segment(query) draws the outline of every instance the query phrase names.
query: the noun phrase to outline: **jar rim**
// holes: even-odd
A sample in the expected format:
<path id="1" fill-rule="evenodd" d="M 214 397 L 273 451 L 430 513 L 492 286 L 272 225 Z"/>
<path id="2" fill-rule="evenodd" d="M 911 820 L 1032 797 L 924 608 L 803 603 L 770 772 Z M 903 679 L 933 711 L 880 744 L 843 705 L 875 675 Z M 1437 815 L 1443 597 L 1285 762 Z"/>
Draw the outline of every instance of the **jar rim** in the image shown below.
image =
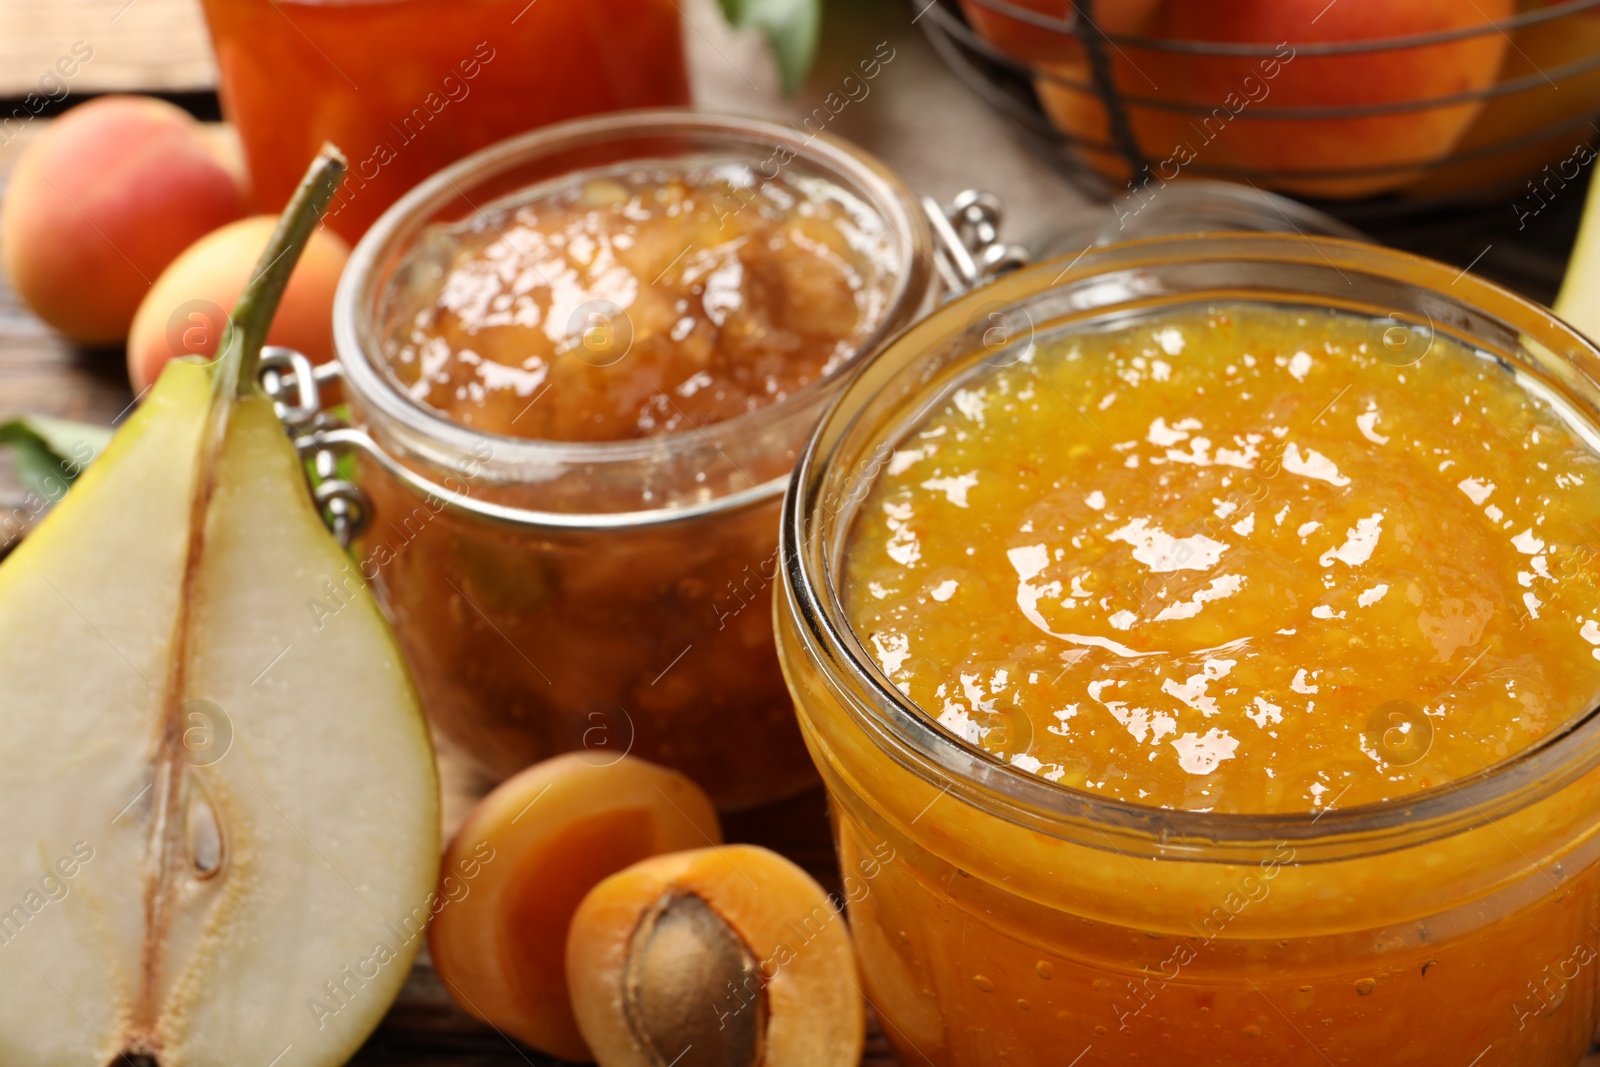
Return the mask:
<path id="1" fill-rule="evenodd" d="M 1571 380 L 1600 398 L 1600 350 L 1552 312 L 1494 283 L 1435 261 L 1362 242 L 1288 234 L 1212 233 L 1145 238 L 1039 263 L 950 302 L 912 327 L 866 361 L 830 406 L 797 465 L 784 505 L 780 538 L 784 595 L 778 610 L 788 611 L 800 646 L 792 654 L 807 656 L 854 728 L 901 767 L 981 810 L 1048 835 L 1138 855 L 1244 863 L 1287 841 L 1305 863 L 1386 852 L 1483 826 L 1547 797 L 1600 764 L 1600 707 L 1578 709 L 1563 725 L 1497 763 L 1449 782 L 1387 801 L 1301 813 L 1224 813 L 1165 808 L 1118 800 L 1040 778 L 956 738 L 891 684 L 851 627 L 835 581 L 854 507 L 874 479 L 862 447 L 870 440 L 879 461 L 894 442 L 892 431 L 914 425 L 908 399 L 882 399 L 920 364 L 925 387 L 940 349 L 966 351 L 950 364 L 970 370 L 984 352 L 975 342 L 974 313 L 1000 305 L 1010 308 L 1118 272 L 1144 279 L 1171 265 L 1206 267 L 1234 262 L 1297 266 L 1343 276 L 1357 272 L 1437 300 L 1437 307 L 1471 307 L 1570 370 Z M 1171 296 L 1166 306 L 1261 300 L 1264 296 L 1221 287 Z M 1479 350 L 1496 351 L 1441 314 L 1438 329 Z M 1085 309 L 1084 320 L 1114 309 L 1114 302 Z M 1323 303 L 1315 293 L 1303 292 L 1301 303 Z M 1594 423 L 1597 404 L 1590 402 L 1585 415 Z"/>
<path id="2" fill-rule="evenodd" d="M 916 196 L 899 176 L 866 151 L 824 132 L 806 133 L 765 120 L 676 109 L 638 109 L 600 114 L 549 125 L 500 141 L 435 172 L 388 208 L 354 247 L 334 297 L 335 354 L 347 389 L 411 435 L 453 455 L 468 455 L 488 442 L 497 461 L 512 466 L 571 466 L 672 458 L 816 405 L 870 355 L 913 320 L 938 281 L 932 262 L 933 235 Z M 459 202 L 481 212 L 468 195 L 474 188 L 542 158 L 616 141 L 674 135 L 720 139 L 733 146 L 790 153 L 780 166 L 799 160 L 844 183 L 887 223 L 899 247 L 892 288 L 882 319 L 841 366 L 770 405 L 717 422 L 660 435 L 605 441 L 570 441 L 512 436 L 470 428 L 408 395 L 385 370 L 371 313 L 389 268 L 403 258 L 411 240 L 445 208 Z M 636 522 L 675 521 L 688 515 L 750 506 L 780 496 L 790 479 L 787 474 L 698 503 L 607 515 L 612 521 L 625 515 Z M 581 524 L 581 515 L 525 510 L 532 525 L 547 514 L 553 525 Z M 573 167 L 565 178 L 592 169 L 612 169 L 625 158 L 602 165 Z M 530 179 L 529 187 L 560 179 Z"/>

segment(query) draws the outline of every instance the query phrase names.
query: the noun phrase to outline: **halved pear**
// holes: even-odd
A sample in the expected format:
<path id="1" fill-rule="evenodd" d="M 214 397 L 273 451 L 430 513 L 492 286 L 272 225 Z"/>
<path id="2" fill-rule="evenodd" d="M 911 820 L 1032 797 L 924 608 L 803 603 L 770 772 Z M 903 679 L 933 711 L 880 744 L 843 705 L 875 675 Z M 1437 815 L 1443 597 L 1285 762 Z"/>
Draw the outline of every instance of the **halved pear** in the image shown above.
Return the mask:
<path id="1" fill-rule="evenodd" d="M 0 1065 L 96 1067 L 127 1061 L 146 1067 L 317 1067 L 347 1060 L 380 1019 L 405 978 L 432 907 L 439 851 L 437 778 L 429 739 L 410 681 L 384 620 L 308 499 L 300 462 L 266 398 L 232 383 L 251 374 L 262 322 L 252 320 L 219 365 L 170 364 L 150 395 L 60 505 L 0 567 L 0 1037 Z M 286 224 L 273 275 L 290 268 L 304 232 Z M 267 291 L 239 313 L 270 319 L 274 295 Z M 318 197 L 299 195 L 290 210 L 315 223 Z"/>
<path id="2" fill-rule="evenodd" d="M 1600 344 L 1600 182 L 1590 182 L 1579 229 L 1553 310 L 1592 341 Z"/>

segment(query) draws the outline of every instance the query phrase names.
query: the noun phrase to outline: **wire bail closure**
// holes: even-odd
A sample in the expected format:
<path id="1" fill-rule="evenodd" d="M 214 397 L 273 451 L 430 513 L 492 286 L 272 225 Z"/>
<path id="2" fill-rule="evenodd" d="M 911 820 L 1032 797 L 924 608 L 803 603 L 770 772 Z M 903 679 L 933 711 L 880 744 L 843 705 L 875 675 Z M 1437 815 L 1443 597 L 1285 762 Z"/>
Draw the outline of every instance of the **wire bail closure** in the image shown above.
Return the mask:
<path id="1" fill-rule="evenodd" d="M 315 503 L 326 525 L 346 550 L 369 523 L 374 508 L 365 492 L 341 472 L 338 452 L 328 441 L 324 432 L 345 427 L 346 423 L 322 409 L 322 387 L 343 379 L 337 362 L 316 367 L 303 353 L 281 346 L 264 347 L 259 367 L 262 390 L 273 400 L 275 411 L 295 442 L 298 453 L 311 464 L 307 474 Z"/>
<path id="2" fill-rule="evenodd" d="M 924 196 L 921 202 L 939 246 L 936 263 L 946 288 L 945 300 L 952 299 L 1031 262 L 1031 253 L 1020 244 L 1002 242 L 999 231 L 1003 215 L 1003 204 L 995 194 L 975 189 L 967 189 L 957 194 L 948 207 L 941 206 L 934 198 Z"/>

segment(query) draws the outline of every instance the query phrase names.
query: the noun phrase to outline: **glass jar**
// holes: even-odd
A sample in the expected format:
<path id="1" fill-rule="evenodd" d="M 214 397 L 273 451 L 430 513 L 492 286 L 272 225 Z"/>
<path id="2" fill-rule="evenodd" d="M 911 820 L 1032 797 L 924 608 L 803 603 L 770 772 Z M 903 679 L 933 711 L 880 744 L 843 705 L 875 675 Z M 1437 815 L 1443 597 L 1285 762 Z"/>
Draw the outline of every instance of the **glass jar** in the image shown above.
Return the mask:
<path id="1" fill-rule="evenodd" d="M 263 209 L 277 211 L 285 204 L 322 142 L 332 141 L 347 153 L 351 169 L 329 211 L 328 225 L 352 243 L 401 195 L 439 168 L 511 135 L 556 121 L 618 109 L 687 105 L 691 100 L 678 8 L 671 0 L 341 0 L 203 0 L 217 62 L 224 110 L 240 132 L 255 195 Z"/>
<path id="2" fill-rule="evenodd" d="M 806 738 L 832 798 L 845 889 L 867 994 L 905 1064 L 1171 1064 L 1302 1067 L 1438 1064 L 1572 1067 L 1595 1034 L 1600 945 L 1600 714 L 1573 707 L 1567 727 L 1482 772 L 1390 802 L 1309 814 L 1239 815 L 1145 807 L 1054 784 L 964 744 L 910 704 L 883 675 L 841 606 L 839 576 L 854 511 L 896 443 L 984 361 L 1013 354 L 987 328 L 998 308 L 1018 346 L 1172 309 L 1218 302 L 1335 308 L 1371 317 L 1375 342 L 1403 346 L 1442 336 L 1499 359 L 1591 435 L 1600 404 L 1600 352 L 1545 310 L 1470 274 L 1378 247 L 1289 235 L 1218 235 L 1130 242 L 1020 272 L 940 309 L 866 363 L 829 412 L 797 468 L 783 516 L 777 624 L 780 653 Z"/>
<path id="3" fill-rule="evenodd" d="M 355 478 L 373 510 L 356 547 L 357 567 L 386 605 L 432 722 L 490 771 L 503 776 L 560 751 L 589 749 L 604 759 L 625 751 L 688 773 L 726 810 L 781 798 L 815 782 L 777 662 L 771 632 L 771 584 L 776 576 L 777 515 L 792 463 L 850 367 L 931 307 L 938 291 L 929 224 L 911 191 L 876 161 L 842 142 L 756 121 L 675 112 L 636 112 L 575 121 L 514 138 L 444 170 L 407 195 L 372 228 L 355 250 L 336 299 L 335 328 L 339 367 L 356 429 L 327 430 L 304 440 L 307 450 L 346 448 L 359 452 Z M 389 372 L 382 350 L 384 300 L 427 263 L 408 257 L 432 224 L 458 221 L 533 186 L 629 161 L 735 160 L 770 178 L 783 173 L 824 178 L 880 214 L 896 241 L 892 287 L 882 319 L 843 368 L 756 412 L 691 430 L 631 440 L 578 442 L 521 439 L 469 429 L 412 399 Z"/>

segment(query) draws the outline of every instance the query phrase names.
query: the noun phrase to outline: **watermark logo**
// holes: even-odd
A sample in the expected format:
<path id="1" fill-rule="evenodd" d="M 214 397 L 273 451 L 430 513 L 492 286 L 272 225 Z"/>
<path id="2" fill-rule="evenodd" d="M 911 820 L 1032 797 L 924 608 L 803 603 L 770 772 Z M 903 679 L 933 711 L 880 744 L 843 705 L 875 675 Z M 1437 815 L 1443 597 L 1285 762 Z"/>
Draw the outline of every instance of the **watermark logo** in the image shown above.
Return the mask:
<path id="1" fill-rule="evenodd" d="M 1433 742 L 1433 729 L 1423 709 L 1411 701 L 1398 699 L 1385 702 L 1374 709 L 1363 732 L 1363 749 L 1391 766 L 1403 767 L 1412 765 L 1426 756 Z"/>
<path id="2" fill-rule="evenodd" d="M 582 762 L 595 767 L 608 767 L 616 764 L 629 754 L 636 739 L 636 728 L 630 714 L 619 705 L 606 709 L 594 709 L 582 716 L 568 720 L 568 747 Z"/>
<path id="3" fill-rule="evenodd" d="M 37 116 L 53 105 L 60 105 L 70 94 L 69 80 L 75 78 L 83 66 L 95 58 L 95 49 L 85 41 L 77 40 L 68 52 L 59 57 L 53 67 L 46 69 L 37 80 L 34 90 L 22 97 L 21 103 L 6 114 L 0 114 L 0 147 L 8 144 Z"/>
<path id="4" fill-rule="evenodd" d="M 598 368 L 614 365 L 622 360 L 631 348 L 634 338 L 633 323 L 626 311 L 614 302 L 603 299 L 593 299 L 580 304 L 569 317 L 566 325 L 565 338 L 559 351 L 571 353 L 584 362 Z"/>
<path id="5" fill-rule="evenodd" d="M 329 1021 L 363 996 L 365 990 L 390 963 L 409 958 L 406 949 L 425 935 L 429 923 L 447 907 L 460 904 L 471 895 L 474 881 L 486 866 L 496 859 L 497 851 L 486 841 L 477 844 L 473 852 L 462 856 L 454 865 L 443 870 L 437 888 L 398 919 L 385 922 L 370 951 L 353 960 L 321 984 L 317 994 L 307 999 L 306 1006 L 319 1031 L 325 1029 Z"/>
<path id="6" fill-rule="evenodd" d="M 1386 364 L 1399 368 L 1415 365 L 1431 351 L 1435 340 L 1435 331 L 1431 318 L 1426 326 L 1405 321 L 1392 314 L 1388 316 L 1372 319 L 1368 328 L 1368 350 L 1374 353 Z"/>
<path id="7" fill-rule="evenodd" d="M 213 302 L 205 299 L 195 299 L 184 302 L 174 309 L 167 322 L 165 334 L 168 350 L 172 357 L 196 356 L 208 361 L 214 361 L 221 348 L 221 340 L 230 322 L 230 314 Z"/>
<path id="8" fill-rule="evenodd" d="M 1519 231 L 1525 229 L 1529 219 L 1537 217 L 1558 195 L 1581 176 L 1582 169 L 1596 158 L 1595 150 L 1586 142 L 1580 142 L 1569 155 L 1558 163 L 1544 166 L 1540 173 L 1527 180 L 1528 195 L 1519 199 L 1511 207 L 1517 218 Z"/>
<path id="9" fill-rule="evenodd" d="M 6 946 L 16 939 L 38 914 L 51 904 L 63 901 L 70 895 L 72 882 L 86 865 L 95 858 L 95 850 L 88 842 L 80 840 L 74 844 L 68 855 L 60 857 L 22 898 L 0 912 L 0 946 Z"/>
<path id="10" fill-rule="evenodd" d="M 190 699 L 180 707 L 179 720 L 182 729 L 179 757 L 190 766 L 203 767 L 215 764 L 227 755 L 233 743 L 234 732 L 230 717 L 215 703 L 202 699 Z"/>
<path id="11" fill-rule="evenodd" d="M 988 367 L 999 368 L 1011 366 L 1028 359 L 1031 355 L 1036 330 L 1031 316 L 1024 307 L 999 301 L 987 301 L 979 306 L 968 320 L 967 330 L 975 349 L 982 353 L 982 362 Z"/>

